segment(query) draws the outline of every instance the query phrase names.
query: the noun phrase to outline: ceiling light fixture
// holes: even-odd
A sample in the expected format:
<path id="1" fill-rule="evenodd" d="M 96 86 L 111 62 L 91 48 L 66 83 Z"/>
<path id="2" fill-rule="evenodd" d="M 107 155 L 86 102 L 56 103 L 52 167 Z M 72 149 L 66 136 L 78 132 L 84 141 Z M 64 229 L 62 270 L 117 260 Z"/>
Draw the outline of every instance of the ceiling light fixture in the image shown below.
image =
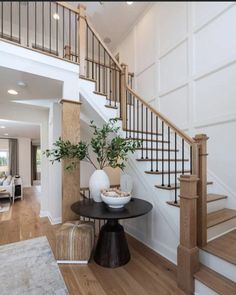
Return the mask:
<path id="1" fill-rule="evenodd" d="M 60 18 L 59 14 L 58 13 L 54 13 L 53 16 L 53 17 L 55 20 L 59 20 Z"/>
<path id="2" fill-rule="evenodd" d="M 17 95 L 18 93 L 16 90 L 10 89 L 9 88 L 8 93 L 12 95 Z"/>
<path id="3" fill-rule="evenodd" d="M 19 87 L 25 88 L 27 85 L 26 83 L 22 81 L 18 81 L 17 84 Z"/>
<path id="4" fill-rule="evenodd" d="M 132 2 L 125 2 L 129 5 L 132 5 L 134 3 Z"/>
<path id="5" fill-rule="evenodd" d="M 0 126 L 1 129 L 5 129 L 7 127 L 3 126 Z"/>

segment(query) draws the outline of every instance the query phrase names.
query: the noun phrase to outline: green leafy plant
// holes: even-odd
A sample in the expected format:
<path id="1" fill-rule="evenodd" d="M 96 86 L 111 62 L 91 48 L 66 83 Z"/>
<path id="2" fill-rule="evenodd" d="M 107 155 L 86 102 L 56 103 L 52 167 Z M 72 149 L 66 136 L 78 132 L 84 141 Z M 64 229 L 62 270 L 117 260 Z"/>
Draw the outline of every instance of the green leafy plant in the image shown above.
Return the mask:
<path id="1" fill-rule="evenodd" d="M 100 129 L 92 120 L 90 126 L 93 131 L 93 136 L 89 144 L 85 142 L 81 141 L 78 143 L 74 144 L 69 141 L 64 141 L 60 138 L 54 143 L 54 147 L 45 151 L 46 156 L 47 156 L 53 164 L 56 161 L 60 162 L 62 159 L 66 159 L 68 163 L 65 169 L 71 169 L 75 168 L 78 162 L 84 160 L 89 162 L 97 169 L 102 169 L 106 167 L 119 168 L 123 170 L 125 167 L 125 162 L 127 161 L 129 152 L 134 153 L 137 148 L 141 146 L 141 142 L 138 140 L 127 139 L 123 138 L 119 135 L 114 136 L 114 134 L 118 134 L 119 127 L 115 126 L 117 119 L 110 119 L 107 124 L 106 122 Z M 90 147 L 96 156 L 97 163 L 94 163 L 91 157 L 89 151 Z"/>

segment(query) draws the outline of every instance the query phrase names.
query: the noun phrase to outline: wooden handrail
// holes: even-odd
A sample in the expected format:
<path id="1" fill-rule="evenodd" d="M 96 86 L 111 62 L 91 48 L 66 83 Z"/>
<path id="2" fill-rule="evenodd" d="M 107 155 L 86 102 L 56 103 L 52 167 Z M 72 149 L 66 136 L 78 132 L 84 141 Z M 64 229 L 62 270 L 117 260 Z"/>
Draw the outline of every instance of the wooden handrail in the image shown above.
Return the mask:
<path id="1" fill-rule="evenodd" d="M 103 40 L 100 37 L 90 22 L 87 17 L 85 18 L 88 26 L 95 36 L 97 38 L 104 48 L 109 55 L 110 57 L 117 66 L 120 71 L 122 71 L 122 67 L 121 66 L 114 56 L 105 44 Z"/>
<path id="2" fill-rule="evenodd" d="M 126 84 L 126 89 L 140 101 L 156 115 L 165 122 L 167 126 L 168 126 L 172 129 L 187 142 L 191 145 L 192 145 L 195 143 L 194 139 L 189 136 L 186 134 L 173 123 L 165 116 L 159 112 L 155 109 L 149 104 L 141 97 L 136 93 Z"/>
<path id="3" fill-rule="evenodd" d="M 79 14 L 80 14 L 80 10 L 76 7 L 72 5 L 67 2 L 56 1 L 57 4 L 76 13 Z"/>

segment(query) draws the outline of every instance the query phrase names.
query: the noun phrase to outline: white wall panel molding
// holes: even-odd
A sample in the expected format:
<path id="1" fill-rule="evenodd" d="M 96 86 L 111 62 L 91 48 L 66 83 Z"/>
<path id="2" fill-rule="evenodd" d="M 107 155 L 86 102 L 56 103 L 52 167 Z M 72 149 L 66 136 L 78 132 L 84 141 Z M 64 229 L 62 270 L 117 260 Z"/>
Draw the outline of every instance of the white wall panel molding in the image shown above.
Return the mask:
<path id="1" fill-rule="evenodd" d="M 187 41 L 188 37 L 189 36 L 184 36 L 175 43 L 171 45 L 167 50 L 166 48 L 166 51 L 162 53 L 160 53 L 159 58 L 160 59 L 164 58 L 165 56 L 169 54 L 183 43 Z"/>
<path id="2" fill-rule="evenodd" d="M 214 117 L 204 120 L 199 120 L 198 122 L 196 115 L 195 116 L 194 124 L 194 128 L 198 129 L 199 128 L 207 127 L 211 126 L 215 126 L 232 122 L 235 122 L 236 120 L 236 113 L 234 112 L 227 114 L 223 116 Z"/>
<path id="3" fill-rule="evenodd" d="M 187 86 L 189 81 L 187 80 L 185 81 L 180 83 L 174 87 L 168 90 L 164 90 L 164 91 L 158 93 L 158 96 L 161 97 L 165 96 L 174 92 L 180 89 L 181 88 L 185 87 L 186 86 Z"/>
<path id="4" fill-rule="evenodd" d="M 215 12 L 216 13 L 215 15 L 213 10 L 212 13 L 214 14 L 209 18 L 205 20 L 201 21 L 201 23 L 197 24 L 196 19 L 196 15 L 193 15 L 193 21 L 194 25 L 193 32 L 196 33 L 203 29 L 211 23 L 214 22 L 214 21 L 228 10 L 232 8 L 236 3 L 234 2 L 227 2 L 221 1 L 223 2 L 213 3 L 216 5 L 220 3 L 221 6 L 222 4 L 222 7 L 215 7 L 216 11 Z M 196 5 L 199 5 L 199 2 L 193 2 L 193 12 L 195 8 L 196 10 Z M 204 2 L 200 4 L 206 4 Z"/>

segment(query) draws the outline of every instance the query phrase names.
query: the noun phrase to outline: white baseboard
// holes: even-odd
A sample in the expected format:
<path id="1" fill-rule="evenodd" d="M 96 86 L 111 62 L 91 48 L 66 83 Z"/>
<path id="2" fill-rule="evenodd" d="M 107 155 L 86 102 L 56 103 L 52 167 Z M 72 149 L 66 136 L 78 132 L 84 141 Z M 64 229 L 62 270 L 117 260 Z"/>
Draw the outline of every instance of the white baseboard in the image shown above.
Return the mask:
<path id="1" fill-rule="evenodd" d="M 40 212 L 40 216 L 39 214 L 40 218 L 42 218 L 47 217 L 52 225 L 61 224 L 62 222 L 62 217 L 60 217 L 52 218 L 52 217 L 49 211 L 45 211 L 41 210 Z"/>

